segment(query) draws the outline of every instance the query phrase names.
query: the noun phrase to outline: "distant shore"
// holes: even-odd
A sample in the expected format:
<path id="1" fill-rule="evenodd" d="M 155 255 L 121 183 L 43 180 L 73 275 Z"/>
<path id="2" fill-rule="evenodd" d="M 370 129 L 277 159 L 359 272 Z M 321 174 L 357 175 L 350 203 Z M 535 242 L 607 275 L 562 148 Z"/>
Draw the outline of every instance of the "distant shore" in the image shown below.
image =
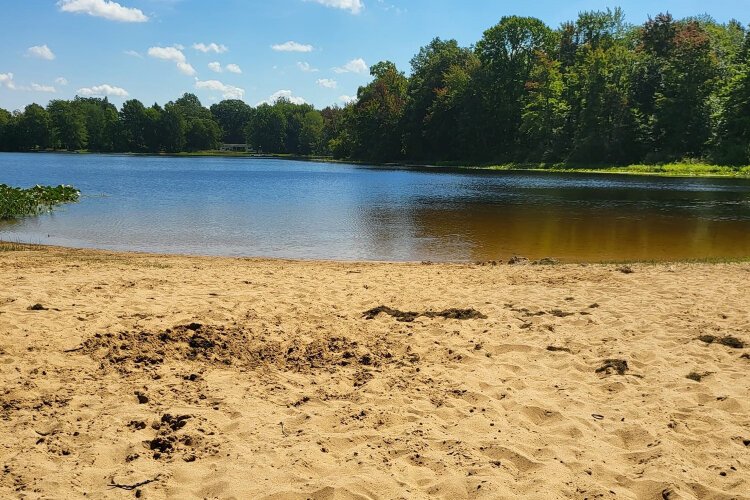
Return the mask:
<path id="1" fill-rule="evenodd" d="M 388 166 L 406 168 L 440 168 L 478 170 L 561 173 L 606 174 L 672 177 L 750 178 L 750 166 L 725 166 L 692 161 L 657 164 L 638 164 L 617 166 L 607 165 L 590 165 L 571 163 L 507 163 L 501 164 L 452 161 L 448 162 L 429 162 L 407 161 L 383 162 L 354 159 L 338 159 L 327 156 L 315 156 L 284 154 L 233 152 L 229 151 L 207 151 L 153 154 L 154 153 L 103 153 L 91 151 L 48 151 L 39 151 L 39 153 L 62 154 L 93 154 L 182 158 L 209 157 L 237 158 L 272 159 L 365 165 Z"/>

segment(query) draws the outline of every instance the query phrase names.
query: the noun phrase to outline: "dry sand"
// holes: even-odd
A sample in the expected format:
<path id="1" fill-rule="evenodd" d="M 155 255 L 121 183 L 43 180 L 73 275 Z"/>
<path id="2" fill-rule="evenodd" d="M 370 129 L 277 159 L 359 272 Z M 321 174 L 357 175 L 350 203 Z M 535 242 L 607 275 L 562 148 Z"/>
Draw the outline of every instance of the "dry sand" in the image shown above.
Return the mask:
<path id="1" fill-rule="evenodd" d="M 0 497 L 86 498 L 449 498 L 750 498 L 750 358 L 750 349 L 725 346 L 717 341 L 729 335 L 750 343 L 750 264 L 692 264 L 634 265 L 629 275 L 612 265 L 538 266 L 300 262 L 143 255 L 46 248 L 0 251 Z M 407 323 L 382 312 L 367 320 L 362 312 L 381 305 L 419 313 L 469 307 L 486 316 L 463 319 L 420 314 Z M 711 345 L 696 338 L 707 334 L 718 337 Z M 700 382 L 685 377 L 692 372 L 705 375 Z"/>

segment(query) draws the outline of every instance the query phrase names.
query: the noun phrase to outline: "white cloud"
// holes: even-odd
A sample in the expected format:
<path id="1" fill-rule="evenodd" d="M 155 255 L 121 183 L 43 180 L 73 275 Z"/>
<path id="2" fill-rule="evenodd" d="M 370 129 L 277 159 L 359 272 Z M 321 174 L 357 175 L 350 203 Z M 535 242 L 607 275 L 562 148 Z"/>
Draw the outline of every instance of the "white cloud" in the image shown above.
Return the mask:
<path id="1" fill-rule="evenodd" d="M 345 10 L 347 10 L 353 14 L 358 14 L 364 9 L 364 5 L 362 0 L 304 0 L 307 1 L 313 1 L 324 6 L 329 7 Z"/>
<path id="2" fill-rule="evenodd" d="M 0 73 L 0 87 L 4 87 L 9 90 L 43 92 L 52 93 L 56 92 L 55 87 L 47 85 L 41 85 L 33 82 L 30 86 L 16 86 L 13 73 Z"/>
<path id="3" fill-rule="evenodd" d="M 195 86 L 198 89 L 217 91 L 222 92 L 223 99 L 243 99 L 245 93 L 244 89 L 223 83 L 217 80 L 211 80 L 203 81 L 197 80 Z"/>
<path id="4" fill-rule="evenodd" d="M 338 100 L 345 104 L 349 104 L 355 101 L 356 101 L 356 97 L 351 96 L 347 95 L 341 95 Z"/>
<path id="5" fill-rule="evenodd" d="M 369 72 L 369 68 L 365 61 L 361 58 L 357 58 L 350 61 L 341 67 L 334 68 L 333 71 L 340 74 L 343 73 L 354 73 L 361 74 Z"/>
<path id="6" fill-rule="evenodd" d="M 179 71 L 188 76 L 193 76 L 196 74 L 196 70 L 188 63 L 178 62 L 177 65 Z"/>
<path id="7" fill-rule="evenodd" d="M 38 92 L 53 93 L 57 92 L 54 86 L 42 85 L 36 83 L 32 83 L 30 89 L 30 90 Z"/>
<path id="8" fill-rule="evenodd" d="M 337 88 L 337 83 L 335 80 L 331 79 L 318 79 L 316 83 L 320 86 L 326 88 L 333 89 Z"/>
<path id="9" fill-rule="evenodd" d="M 182 46 L 177 45 L 170 47 L 152 47 L 148 49 L 148 55 L 154 58 L 175 62 L 178 69 L 184 74 L 190 76 L 194 76 L 196 73 L 195 69 L 186 61 L 186 57 L 182 51 Z"/>
<path id="10" fill-rule="evenodd" d="M 320 71 L 316 68 L 312 67 L 309 63 L 305 62 L 297 62 L 297 66 L 301 71 L 306 72 L 317 72 Z"/>
<path id="11" fill-rule="evenodd" d="M 294 96 L 291 90 L 279 90 L 270 96 L 267 100 L 259 102 L 257 105 L 265 104 L 272 104 L 280 99 L 284 99 L 288 100 L 294 104 L 305 104 L 306 102 L 303 98 Z"/>
<path id="12" fill-rule="evenodd" d="M 59 0 L 57 4 L 61 11 L 73 13 L 84 13 L 92 16 L 120 22 L 146 22 L 150 19 L 140 9 L 125 7 L 116 2 L 108 0 Z"/>
<path id="13" fill-rule="evenodd" d="M 208 64 L 208 68 L 212 71 L 217 73 L 221 73 L 225 70 L 228 72 L 236 74 L 242 74 L 241 68 L 236 64 L 229 64 L 224 67 L 222 67 L 221 63 L 217 62 L 212 62 Z"/>
<path id="14" fill-rule="evenodd" d="M 274 51 L 287 52 L 301 52 L 305 53 L 313 51 L 313 46 L 308 44 L 301 44 L 297 42 L 293 41 L 289 41 L 282 44 L 271 45 L 271 47 Z"/>
<path id="15" fill-rule="evenodd" d="M 62 77 L 59 77 L 55 79 L 55 83 L 59 85 L 65 86 L 68 85 L 68 82 L 66 78 Z"/>
<path id="16" fill-rule="evenodd" d="M 33 57 L 46 60 L 54 60 L 56 56 L 46 44 L 39 46 L 35 46 L 28 48 L 26 53 L 28 57 Z"/>
<path id="17" fill-rule="evenodd" d="M 101 85 L 78 89 L 77 94 L 85 97 L 100 96 L 105 96 L 126 97 L 130 95 L 125 89 L 107 84 L 103 84 Z"/>
<path id="18" fill-rule="evenodd" d="M 128 50 L 124 51 L 124 54 L 134 57 L 141 58 L 143 58 L 142 54 L 134 50 Z"/>
<path id="19" fill-rule="evenodd" d="M 0 73 L 0 86 L 4 86 L 10 90 L 16 90 L 15 84 L 13 80 L 14 76 L 13 73 Z"/>
<path id="20" fill-rule="evenodd" d="M 219 54 L 224 53 L 228 51 L 228 47 L 222 44 L 211 43 L 207 44 L 201 43 L 194 43 L 192 47 L 196 50 L 205 53 L 213 52 Z"/>

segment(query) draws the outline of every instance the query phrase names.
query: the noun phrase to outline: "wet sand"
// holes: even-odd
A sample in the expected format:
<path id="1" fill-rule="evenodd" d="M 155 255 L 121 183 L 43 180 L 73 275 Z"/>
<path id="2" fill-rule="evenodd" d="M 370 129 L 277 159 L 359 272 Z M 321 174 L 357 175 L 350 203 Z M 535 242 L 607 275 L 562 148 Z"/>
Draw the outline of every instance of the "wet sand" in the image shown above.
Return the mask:
<path id="1" fill-rule="evenodd" d="M 615 265 L 517 265 L 346 263 L 164 256 L 36 247 L 0 253 L 0 498 L 270 498 L 277 499 L 406 498 L 750 498 L 750 350 L 740 344 L 750 342 L 750 264 L 633 264 L 629 273 Z"/>

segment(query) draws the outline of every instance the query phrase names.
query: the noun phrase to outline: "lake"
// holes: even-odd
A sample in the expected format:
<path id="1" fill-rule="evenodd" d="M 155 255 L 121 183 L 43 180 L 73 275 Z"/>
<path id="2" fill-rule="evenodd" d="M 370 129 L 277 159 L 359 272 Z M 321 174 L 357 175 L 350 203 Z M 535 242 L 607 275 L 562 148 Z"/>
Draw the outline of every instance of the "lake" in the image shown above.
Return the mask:
<path id="1" fill-rule="evenodd" d="M 434 168 L 397 168 L 249 158 L 186 158 L 61 154 L 0 154 L 0 183 L 26 187 L 36 184 L 72 184 L 82 190 L 81 203 L 61 207 L 56 212 L 0 225 L 0 240 L 105 249 L 213 255 L 355 260 L 421 261 L 468 261 L 506 259 L 515 254 L 536 258 L 548 256 L 564 260 L 598 261 L 603 260 L 730 258 L 750 256 L 750 181 L 742 179 L 675 178 L 635 176 L 483 171 Z"/>

